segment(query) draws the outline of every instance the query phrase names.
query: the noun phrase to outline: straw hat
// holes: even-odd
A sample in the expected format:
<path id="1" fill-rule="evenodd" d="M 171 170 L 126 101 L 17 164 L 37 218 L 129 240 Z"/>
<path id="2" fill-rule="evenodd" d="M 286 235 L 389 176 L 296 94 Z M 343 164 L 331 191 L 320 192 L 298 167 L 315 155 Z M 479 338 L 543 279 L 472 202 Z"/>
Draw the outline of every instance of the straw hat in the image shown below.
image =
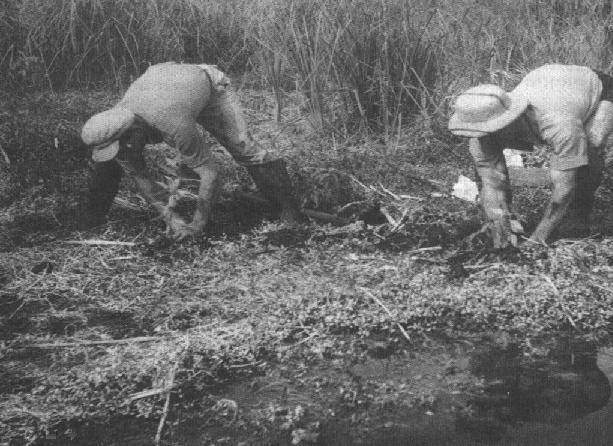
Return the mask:
<path id="1" fill-rule="evenodd" d="M 525 111 L 528 105 L 527 99 L 520 95 L 512 92 L 508 93 L 498 86 L 491 84 L 483 84 L 469 89 L 457 97 L 454 106 L 454 115 L 449 119 L 448 127 L 451 132 L 456 135 L 470 137 L 480 137 L 492 133 L 505 127 L 511 123 Z"/>
<path id="2" fill-rule="evenodd" d="M 97 162 L 105 162 L 113 159 L 119 151 L 119 137 L 133 125 L 136 116 L 130 111 L 120 107 L 116 107 L 92 116 L 84 125 L 82 129 L 81 136 L 83 142 L 89 146 L 93 146 L 92 159 Z"/>

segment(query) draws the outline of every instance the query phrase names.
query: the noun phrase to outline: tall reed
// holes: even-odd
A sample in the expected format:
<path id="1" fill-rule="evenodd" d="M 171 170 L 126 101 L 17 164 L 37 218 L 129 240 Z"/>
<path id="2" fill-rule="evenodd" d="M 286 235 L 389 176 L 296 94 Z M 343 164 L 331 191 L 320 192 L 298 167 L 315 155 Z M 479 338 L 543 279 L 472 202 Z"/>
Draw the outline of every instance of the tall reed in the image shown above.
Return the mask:
<path id="1" fill-rule="evenodd" d="M 307 110 L 317 128 L 347 135 L 364 130 L 380 132 L 388 139 L 420 115 L 430 121 L 445 118 L 451 98 L 464 88 L 479 82 L 494 82 L 511 89 L 526 71 L 547 62 L 586 64 L 606 71 L 613 69 L 613 23 L 610 0 L 212 0 L 0 0 L 0 88 L 13 91 L 28 89 L 56 89 L 108 84 L 122 87 L 153 63 L 166 60 L 212 62 L 231 72 L 250 70 L 273 88 L 278 103 L 277 116 L 281 119 L 284 94 L 291 88 L 304 93 Z"/>

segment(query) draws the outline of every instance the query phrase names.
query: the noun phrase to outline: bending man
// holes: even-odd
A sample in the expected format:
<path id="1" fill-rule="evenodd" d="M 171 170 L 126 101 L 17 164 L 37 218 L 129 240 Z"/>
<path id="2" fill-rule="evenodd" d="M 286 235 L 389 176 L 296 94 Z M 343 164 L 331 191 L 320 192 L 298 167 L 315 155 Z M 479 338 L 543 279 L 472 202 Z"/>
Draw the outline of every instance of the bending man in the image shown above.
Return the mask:
<path id="1" fill-rule="evenodd" d="M 103 222 L 117 192 L 123 169 L 133 175 L 140 191 L 154 208 L 164 217 L 171 232 L 179 239 L 202 232 L 208 220 L 217 190 L 218 168 L 211 152 L 196 124 L 200 124 L 227 149 L 236 161 L 245 166 L 262 194 L 281 210 L 281 219 L 289 223 L 294 223 L 303 219 L 298 209 L 284 161 L 273 157 L 255 143 L 247 131 L 245 120 L 230 88 L 228 78 L 214 66 L 183 64 L 169 62 L 152 66 L 130 86 L 117 106 L 91 117 L 84 125 L 81 136 L 84 142 L 93 148 L 92 157 L 95 162 L 87 203 L 88 223 L 93 225 Z M 197 207 L 191 222 L 187 223 L 167 207 L 168 192 L 149 178 L 143 154 L 144 145 L 163 141 L 177 149 L 181 156 L 181 164 L 195 172 L 200 179 Z"/>
<path id="2" fill-rule="evenodd" d="M 567 212 L 581 231 L 587 231 L 594 200 L 594 194 L 602 179 L 604 165 L 602 152 L 609 134 L 613 129 L 613 78 L 587 67 L 555 64 L 543 66 L 527 74 L 516 88 L 508 93 L 496 85 L 487 84 L 474 87 L 461 94 L 455 102 L 454 113 L 449 122 L 449 130 L 456 135 L 469 137 L 469 149 L 482 182 L 481 202 L 487 217 L 492 224 L 494 244 L 499 247 L 517 243 L 517 233 L 523 231 L 510 209 L 511 197 L 509 179 L 503 149 L 531 150 L 535 144 L 547 144 L 554 150 L 549 167 L 553 185 L 552 196 L 540 222 L 531 236 L 533 241 L 546 242 Z"/>

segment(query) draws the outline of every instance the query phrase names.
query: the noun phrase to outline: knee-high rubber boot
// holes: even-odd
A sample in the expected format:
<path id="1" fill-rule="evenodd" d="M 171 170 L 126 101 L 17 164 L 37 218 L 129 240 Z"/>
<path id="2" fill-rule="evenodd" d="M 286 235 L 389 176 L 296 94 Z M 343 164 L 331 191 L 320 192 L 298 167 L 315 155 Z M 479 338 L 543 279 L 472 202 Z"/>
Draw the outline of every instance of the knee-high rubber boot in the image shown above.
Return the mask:
<path id="1" fill-rule="evenodd" d="M 96 163 L 93 167 L 90 178 L 88 193 L 83 211 L 84 215 L 81 216 L 80 226 L 84 228 L 96 226 L 104 223 L 105 217 L 109 210 L 118 191 L 123 170 L 120 165 L 115 159 L 111 161 L 102 163 Z"/>
<path id="2" fill-rule="evenodd" d="M 565 221 L 564 228 L 561 235 L 568 235 L 582 237 L 588 236 L 590 231 L 590 216 L 592 212 L 595 198 L 594 196 L 597 189 L 600 185 L 603 178 L 604 160 L 600 151 L 594 148 L 590 154 L 589 165 L 579 167 L 577 171 L 575 195 L 569 209 Z"/>
<path id="3" fill-rule="evenodd" d="M 279 159 L 266 163 L 246 166 L 248 171 L 262 195 L 268 200 L 272 202 L 275 207 L 281 211 L 280 219 L 286 223 L 291 224 L 303 223 L 307 220 L 300 211 L 295 197 L 293 193 L 293 187 L 286 168 L 285 160 Z"/>

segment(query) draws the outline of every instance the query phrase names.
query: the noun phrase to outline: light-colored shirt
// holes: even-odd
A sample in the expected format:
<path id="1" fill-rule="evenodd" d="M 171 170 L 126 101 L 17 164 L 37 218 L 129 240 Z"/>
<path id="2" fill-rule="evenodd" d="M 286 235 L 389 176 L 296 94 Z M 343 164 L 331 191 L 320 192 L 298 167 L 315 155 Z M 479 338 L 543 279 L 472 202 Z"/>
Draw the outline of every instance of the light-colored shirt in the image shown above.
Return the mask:
<path id="1" fill-rule="evenodd" d="M 584 126 L 593 114 L 599 102 L 602 91 L 602 83 L 596 73 L 588 67 L 583 66 L 550 64 L 538 68 L 528 73 L 512 93 L 525 96 L 532 109 L 527 115 L 529 119 L 533 120 L 542 140 L 552 147 L 554 154 L 551 160 L 551 167 L 558 170 L 565 170 L 579 167 L 588 164 L 588 141 Z"/>
<path id="2" fill-rule="evenodd" d="M 168 62 L 150 66 L 145 73 L 133 82 L 126 92 L 118 105 L 131 111 L 159 133 L 165 142 L 174 147 L 179 151 L 182 157 L 182 162 L 189 167 L 195 167 L 204 163 L 212 156 L 196 124 L 199 115 L 211 100 L 211 83 L 207 74 L 202 68 L 196 65 Z"/>

